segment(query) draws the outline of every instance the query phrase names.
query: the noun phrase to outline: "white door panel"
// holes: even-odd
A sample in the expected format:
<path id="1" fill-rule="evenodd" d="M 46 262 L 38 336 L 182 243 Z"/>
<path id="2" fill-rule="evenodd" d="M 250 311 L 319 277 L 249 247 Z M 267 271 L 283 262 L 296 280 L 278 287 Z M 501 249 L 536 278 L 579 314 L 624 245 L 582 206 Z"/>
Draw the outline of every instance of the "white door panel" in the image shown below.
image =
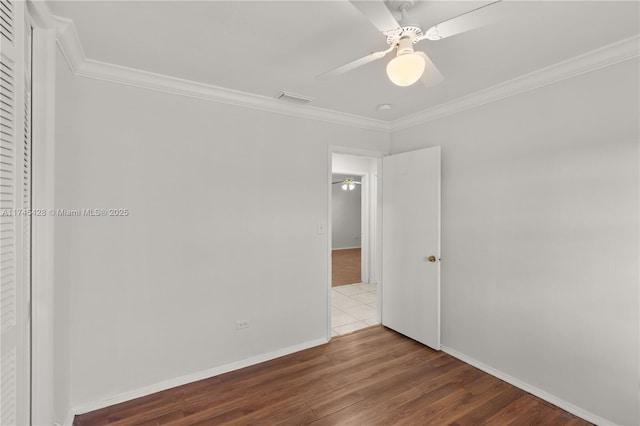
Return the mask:
<path id="1" fill-rule="evenodd" d="M 440 172 L 440 146 L 394 155 L 383 158 L 382 229 L 382 324 L 435 349 L 440 350 Z M 427 260 L 431 255 L 435 258 L 434 262 Z"/>

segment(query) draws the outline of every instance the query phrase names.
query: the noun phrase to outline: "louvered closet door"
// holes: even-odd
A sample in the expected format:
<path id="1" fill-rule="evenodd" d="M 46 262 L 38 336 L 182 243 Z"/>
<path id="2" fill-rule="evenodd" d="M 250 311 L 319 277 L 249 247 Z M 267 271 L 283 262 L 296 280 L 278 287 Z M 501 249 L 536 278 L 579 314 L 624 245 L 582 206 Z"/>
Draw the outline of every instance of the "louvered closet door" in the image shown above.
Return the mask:
<path id="1" fill-rule="evenodd" d="M 29 425 L 30 347 L 29 301 L 30 295 L 30 217 L 26 214 L 31 205 L 30 99 L 30 71 L 27 60 L 30 56 L 29 27 L 25 22 L 24 1 L 0 0 L 0 305 L 0 425 Z"/>

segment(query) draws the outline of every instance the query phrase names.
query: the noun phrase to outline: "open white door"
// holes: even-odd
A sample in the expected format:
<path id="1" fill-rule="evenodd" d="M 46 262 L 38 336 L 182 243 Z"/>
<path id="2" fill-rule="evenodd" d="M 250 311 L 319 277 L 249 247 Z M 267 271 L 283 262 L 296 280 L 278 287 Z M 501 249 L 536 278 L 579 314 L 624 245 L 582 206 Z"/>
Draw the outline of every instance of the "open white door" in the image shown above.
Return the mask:
<path id="1" fill-rule="evenodd" d="M 382 324 L 436 350 L 440 349 L 440 206 L 441 151 L 440 146 L 384 157 L 382 179 Z"/>

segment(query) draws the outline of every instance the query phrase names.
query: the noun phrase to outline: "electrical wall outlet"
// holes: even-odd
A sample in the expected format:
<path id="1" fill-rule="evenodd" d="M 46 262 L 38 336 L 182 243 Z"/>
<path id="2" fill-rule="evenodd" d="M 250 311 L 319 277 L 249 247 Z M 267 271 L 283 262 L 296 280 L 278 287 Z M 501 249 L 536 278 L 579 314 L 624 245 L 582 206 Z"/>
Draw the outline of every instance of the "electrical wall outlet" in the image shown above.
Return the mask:
<path id="1" fill-rule="evenodd" d="M 245 329 L 249 327 L 249 320 L 238 320 L 236 323 L 236 329 L 238 330 Z"/>

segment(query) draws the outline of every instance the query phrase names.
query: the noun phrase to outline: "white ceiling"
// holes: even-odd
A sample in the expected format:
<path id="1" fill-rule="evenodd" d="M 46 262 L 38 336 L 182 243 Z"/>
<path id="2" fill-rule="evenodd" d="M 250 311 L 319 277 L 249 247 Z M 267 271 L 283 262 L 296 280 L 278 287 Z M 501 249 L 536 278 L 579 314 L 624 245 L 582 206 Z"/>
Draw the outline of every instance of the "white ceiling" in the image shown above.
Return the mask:
<path id="1" fill-rule="evenodd" d="M 87 58 L 271 97 L 283 90 L 315 98 L 314 106 L 386 121 L 391 121 L 423 110 L 635 35 L 640 32 L 640 1 L 504 1 L 491 7 L 499 21 L 489 26 L 435 42 L 426 40 L 419 43 L 415 48 L 426 51 L 445 76 L 445 82 L 429 89 L 419 84 L 404 88 L 395 86 L 386 78 L 385 67 L 391 55 L 343 75 L 324 81 L 317 80 L 315 76 L 345 63 L 386 47 L 385 37 L 346 0 L 326 1 L 55 1 L 50 3 L 53 14 L 73 19 Z M 421 25 L 423 29 L 486 3 L 479 1 L 420 1 L 408 14 L 408 21 Z M 393 104 L 392 112 L 380 112 L 375 108 L 382 103 Z"/>

